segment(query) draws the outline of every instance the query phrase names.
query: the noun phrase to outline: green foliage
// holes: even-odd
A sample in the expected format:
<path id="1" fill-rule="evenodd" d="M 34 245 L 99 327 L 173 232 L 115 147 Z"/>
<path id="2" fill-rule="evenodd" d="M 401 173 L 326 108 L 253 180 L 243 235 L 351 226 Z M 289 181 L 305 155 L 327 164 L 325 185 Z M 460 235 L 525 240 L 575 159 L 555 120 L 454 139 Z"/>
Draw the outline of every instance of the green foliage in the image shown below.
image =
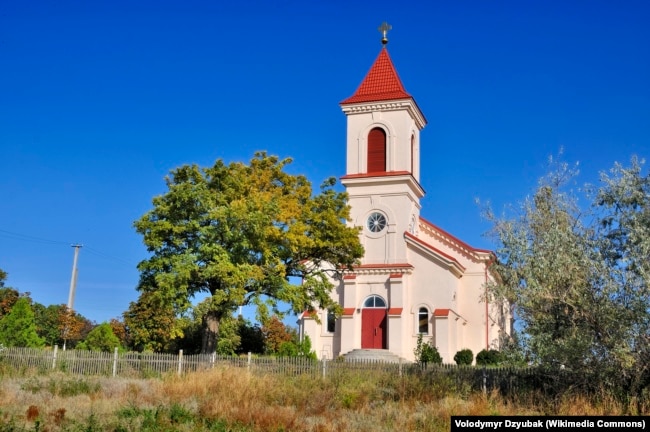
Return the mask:
<path id="1" fill-rule="evenodd" d="M 45 380 L 39 378 L 30 378 L 20 387 L 24 390 L 34 393 L 45 391 L 49 392 L 52 396 L 71 397 L 83 394 L 93 394 L 98 392 L 101 387 L 99 383 L 85 378 L 56 377 Z"/>
<path id="2" fill-rule="evenodd" d="M 38 334 L 44 341 L 47 346 L 62 345 L 62 334 L 59 325 L 59 309 L 63 306 L 55 305 L 46 307 L 39 303 L 34 303 L 32 306 L 35 318 L 36 329 Z"/>
<path id="3" fill-rule="evenodd" d="M 418 334 L 418 337 L 416 347 L 414 351 L 416 362 L 425 365 L 429 363 L 442 364 L 442 358 L 438 351 L 437 347 L 433 346 L 431 342 L 423 342 L 423 334 Z"/>
<path id="4" fill-rule="evenodd" d="M 249 352 L 256 354 L 265 354 L 265 340 L 263 332 L 260 326 L 249 322 L 240 316 L 238 319 L 238 331 L 240 338 L 240 345 L 236 353 L 239 354 L 245 354 Z"/>
<path id="5" fill-rule="evenodd" d="M 519 357 L 548 368 L 562 365 L 571 370 L 584 372 L 585 378 L 595 371 L 602 382 L 618 389 L 619 394 L 640 397 L 640 392 L 650 384 L 650 311 L 647 306 L 650 290 L 650 174 L 643 172 L 643 162 L 633 158 L 628 168 L 617 164 L 607 173 L 602 173 L 600 187 L 587 186 L 591 208 L 583 208 L 576 192 L 570 188 L 578 171 L 561 162 L 542 180 L 530 199 L 525 201 L 518 212 L 510 217 L 496 217 L 490 210 L 485 213 L 493 223 L 493 232 L 500 245 L 497 251 L 498 261 L 493 268 L 500 277 L 489 289 L 490 301 L 511 304 L 513 315 L 519 320 L 518 333 L 510 346 L 522 350 Z M 586 378 L 582 385 L 593 385 Z"/>
<path id="6" fill-rule="evenodd" d="M 491 349 L 483 349 L 477 354 L 476 359 L 476 364 L 482 366 L 497 366 L 501 364 L 503 360 L 501 352 L 497 350 Z"/>
<path id="7" fill-rule="evenodd" d="M 459 351 L 454 355 L 454 360 L 457 365 L 471 365 L 473 361 L 474 355 L 473 357 L 473 352 L 469 349 L 463 349 Z"/>
<path id="8" fill-rule="evenodd" d="M 36 329 L 39 336 L 44 339 L 46 346 L 53 346 L 55 345 L 62 346 L 65 340 L 67 347 L 71 348 L 75 346 L 77 342 L 84 337 L 84 331 L 86 334 L 91 330 L 86 330 L 90 323 L 87 319 L 80 314 L 68 309 L 66 305 L 51 305 L 46 307 L 39 303 L 33 303 L 32 308 L 35 317 Z"/>
<path id="9" fill-rule="evenodd" d="M 5 287 L 0 289 L 0 319 L 10 312 L 13 306 L 18 300 L 21 296 L 20 292 L 13 288 Z M 28 294 L 23 296 L 28 297 Z"/>
<path id="10" fill-rule="evenodd" d="M 305 336 L 303 341 L 294 340 L 282 342 L 275 353 L 277 356 L 284 357 L 303 357 L 308 358 L 313 360 L 317 360 L 317 356 L 315 352 L 311 348 L 311 341 L 309 336 Z"/>
<path id="11" fill-rule="evenodd" d="M 111 325 L 105 322 L 97 326 L 88 334 L 84 340 L 77 345 L 77 349 L 88 350 L 93 351 L 112 352 L 115 348 L 122 349 L 119 338 L 114 334 Z"/>
<path id="12" fill-rule="evenodd" d="M 29 303 L 28 297 L 21 297 L 16 302 L 11 309 L 11 311 L 0 320 L 0 343 L 9 347 L 42 347 L 44 344 L 44 340 L 37 335 L 34 314 Z"/>
<path id="13" fill-rule="evenodd" d="M 168 192 L 153 199 L 153 208 L 134 224 L 152 256 L 138 264 L 141 275 L 139 290 L 143 292 L 156 292 L 178 315 L 188 310 L 192 298 L 199 293 L 208 294 L 207 306 L 203 321 L 204 336 L 201 352 L 210 353 L 216 351 L 219 321 L 242 305 L 253 304 L 264 310 L 269 307 L 275 311 L 278 300 L 289 304 L 295 314 L 313 308 L 335 306 L 329 294 L 332 286 L 321 265 L 329 262 L 337 268 L 353 266 L 363 254 L 356 229 L 346 226 L 349 213 L 346 194 L 334 191 L 334 180 L 328 180 L 317 195 L 313 195 L 310 182 L 303 176 L 290 175 L 284 171 L 291 160 L 274 157 L 262 152 L 255 155 L 248 165 L 241 163 L 226 164 L 219 159 L 212 167 L 200 168 L 195 165 L 186 165 L 172 171 L 166 180 Z M 291 283 L 298 277 L 302 283 Z"/>
<path id="14" fill-rule="evenodd" d="M 141 287 L 141 293 L 137 301 L 131 302 L 128 309 L 123 315 L 124 321 L 129 337 L 132 349 L 139 351 L 146 351 L 161 352 L 170 350 L 176 340 L 184 335 L 181 323 L 177 319 L 171 299 L 165 297 L 161 291 L 145 289 Z"/>
<path id="15" fill-rule="evenodd" d="M 287 326 L 281 321 L 279 317 L 274 315 L 265 321 L 262 327 L 262 330 L 264 337 L 266 352 L 269 354 L 274 354 L 279 353 L 281 345 L 294 344 L 295 346 L 298 339 L 298 335 L 296 330 Z"/>

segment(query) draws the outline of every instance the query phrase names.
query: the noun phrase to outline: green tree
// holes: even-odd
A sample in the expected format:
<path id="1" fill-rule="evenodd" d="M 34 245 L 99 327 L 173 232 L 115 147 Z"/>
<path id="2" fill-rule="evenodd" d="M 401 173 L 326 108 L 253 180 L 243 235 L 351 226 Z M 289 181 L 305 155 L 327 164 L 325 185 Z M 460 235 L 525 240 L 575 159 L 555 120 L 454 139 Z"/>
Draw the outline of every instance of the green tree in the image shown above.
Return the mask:
<path id="1" fill-rule="evenodd" d="M 334 191 L 335 179 L 324 182 L 320 194 L 312 195 L 311 183 L 304 176 L 288 174 L 285 169 L 291 160 L 268 156 L 264 152 L 255 154 L 249 165 L 241 163 L 226 164 L 219 159 L 212 167 L 202 168 L 195 165 L 186 165 L 176 169 L 166 179 L 168 192 L 153 199 L 153 208 L 134 224 L 137 232 L 141 234 L 151 256 L 139 264 L 141 275 L 140 290 L 162 291 L 178 315 L 191 307 L 190 301 L 196 294 L 207 294 L 209 304 L 202 323 L 204 334 L 201 352 L 210 353 L 216 350 L 220 321 L 241 306 L 255 304 L 261 317 L 267 316 L 269 307 L 276 313 L 279 300 L 289 305 L 294 313 L 334 306 L 330 293 L 332 286 L 324 269 L 326 264 L 335 269 L 352 266 L 363 254 L 356 228 L 345 226 L 350 213 L 345 193 Z"/>
<path id="2" fill-rule="evenodd" d="M 218 355 L 235 355 L 241 344 L 241 336 L 239 333 L 239 320 L 231 316 L 228 316 L 221 321 L 219 335 L 216 351 Z"/>
<path id="3" fill-rule="evenodd" d="M 262 332 L 264 336 L 265 347 L 267 353 L 272 354 L 278 353 L 282 345 L 286 343 L 293 343 L 298 341 L 298 336 L 296 331 L 283 323 L 278 316 L 274 315 L 265 321 L 262 327 Z"/>
<path id="4" fill-rule="evenodd" d="M 160 291 L 147 289 L 142 291 L 137 301 L 131 302 L 127 311 L 123 313 L 124 322 L 131 348 L 137 351 L 143 351 L 164 352 L 173 349 L 175 341 L 185 335 L 177 317 L 172 302 L 166 300 Z"/>
<path id="5" fill-rule="evenodd" d="M 21 297 L 21 293 L 17 290 L 13 288 L 8 287 L 0 288 L 0 318 L 6 315 L 10 312 L 14 305 Z"/>
<path id="6" fill-rule="evenodd" d="M 111 352 L 116 348 L 122 349 L 119 338 L 114 333 L 110 324 L 105 322 L 95 327 L 86 337 L 82 342 L 78 343 L 76 347 L 77 349 L 94 351 Z"/>
<path id="7" fill-rule="evenodd" d="M 59 316 L 61 312 L 61 308 L 66 307 L 62 305 L 55 305 L 45 306 L 39 303 L 33 303 L 32 308 L 35 318 L 36 329 L 39 336 L 44 340 L 46 345 L 51 346 L 62 344 L 62 335 L 59 326 Z"/>
<path id="8" fill-rule="evenodd" d="M 4 346 L 21 347 L 42 347 L 44 343 L 43 339 L 38 336 L 36 329 L 34 314 L 31 308 L 28 298 L 22 297 L 17 300 L 9 313 L 0 320 L 0 341 Z"/>
<path id="9" fill-rule="evenodd" d="M 240 316 L 238 318 L 238 332 L 241 341 L 239 347 L 236 351 L 237 354 L 245 354 L 249 352 L 256 354 L 265 354 L 265 338 L 262 329 L 258 324 L 254 324 Z"/>
<path id="10" fill-rule="evenodd" d="M 0 288 L 4 287 L 4 285 L 8 275 L 6 272 L 1 269 L 0 270 Z"/>
<path id="11" fill-rule="evenodd" d="M 633 395 L 640 404 L 642 392 L 650 386 L 650 274 L 650 173 L 644 170 L 644 161 L 634 157 L 628 168 L 616 163 L 608 173 L 601 173 L 601 185 L 593 201 L 597 211 L 595 234 L 598 240 L 597 256 L 604 261 L 605 276 L 596 281 L 613 304 L 611 317 L 597 329 L 599 337 L 608 335 L 606 347 L 611 367 L 607 369 L 609 380 L 622 382 L 623 393 Z"/>
<path id="12" fill-rule="evenodd" d="M 588 387 L 597 382 L 615 389 L 622 395 L 639 395 L 642 389 L 650 383 L 650 311 L 648 307 L 649 292 L 650 220 L 650 177 L 643 174 L 642 163 L 634 158 L 629 169 L 616 164 L 609 174 L 601 174 L 602 185 L 587 197 L 592 201 L 589 209 L 578 206 L 580 196 L 569 187 L 575 182 L 576 170 L 565 163 L 559 163 L 539 184 L 532 197 L 524 202 L 517 214 L 497 218 L 489 209 L 486 214 L 493 223 L 493 231 L 499 243 L 495 268 L 500 277 L 489 290 L 491 301 L 506 301 L 513 306 L 513 315 L 518 319 L 517 332 L 509 345 L 522 350 L 521 357 L 547 367 L 567 367 L 584 377 L 583 386 Z"/>

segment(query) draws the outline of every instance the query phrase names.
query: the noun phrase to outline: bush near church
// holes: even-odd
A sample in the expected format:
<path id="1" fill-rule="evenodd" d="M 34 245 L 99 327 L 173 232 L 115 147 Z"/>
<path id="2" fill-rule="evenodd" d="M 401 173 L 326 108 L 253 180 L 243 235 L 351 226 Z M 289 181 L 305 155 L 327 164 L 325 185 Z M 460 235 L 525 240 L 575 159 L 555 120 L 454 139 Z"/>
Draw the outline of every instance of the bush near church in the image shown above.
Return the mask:
<path id="1" fill-rule="evenodd" d="M 442 364 L 442 358 L 437 348 L 430 342 L 424 342 L 422 334 L 418 334 L 417 344 L 414 353 L 417 364 L 418 363 L 425 366 L 429 363 L 438 364 Z"/>
<path id="2" fill-rule="evenodd" d="M 454 360 L 457 365 L 471 365 L 473 361 L 474 355 L 473 357 L 473 352 L 469 349 L 463 349 L 459 351 L 454 355 Z"/>
<path id="3" fill-rule="evenodd" d="M 497 366 L 502 363 L 503 359 L 503 355 L 500 351 L 492 349 L 488 350 L 484 349 L 478 353 L 476 357 L 476 364 L 482 366 Z"/>

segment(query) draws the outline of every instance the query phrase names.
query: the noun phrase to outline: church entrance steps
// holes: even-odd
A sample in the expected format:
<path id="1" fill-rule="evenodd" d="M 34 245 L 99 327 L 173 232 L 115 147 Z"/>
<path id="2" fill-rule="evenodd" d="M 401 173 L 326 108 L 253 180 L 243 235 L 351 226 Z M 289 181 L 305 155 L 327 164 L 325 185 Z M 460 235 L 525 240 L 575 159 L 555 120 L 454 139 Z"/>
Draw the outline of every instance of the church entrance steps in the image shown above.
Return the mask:
<path id="1" fill-rule="evenodd" d="M 387 350 L 383 349 L 355 349 L 343 355 L 345 361 L 354 362 L 369 362 L 392 363 L 412 363 Z"/>

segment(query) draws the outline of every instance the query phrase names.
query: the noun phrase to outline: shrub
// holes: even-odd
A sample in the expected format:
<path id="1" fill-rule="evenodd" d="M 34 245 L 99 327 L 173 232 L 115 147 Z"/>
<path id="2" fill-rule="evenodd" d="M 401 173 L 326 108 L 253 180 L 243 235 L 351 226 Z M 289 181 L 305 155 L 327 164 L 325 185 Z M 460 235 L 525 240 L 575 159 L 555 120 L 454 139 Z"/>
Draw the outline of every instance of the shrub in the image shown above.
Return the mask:
<path id="1" fill-rule="evenodd" d="M 109 323 L 105 322 L 95 327 L 86 337 L 85 340 L 79 343 L 76 348 L 82 350 L 100 351 L 107 352 L 112 352 L 114 348 L 121 348 L 119 339 L 113 332 L 112 328 Z"/>
<path id="2" fill-rule="evenodd" d="M 502 361 L 502 357 L 501 353 L 497 350 L 492 349 L 488 350 L 484 349 L 478 353 L 476 357 L 476 364 L 483 366 L 495 366 L 499 365 Z"/>
<path id="3" fill-rule="evenodd" d="M 457 365 L 471 365 L 473 361 L 473 352 L 469 349 L 462 349 L 455 354 L 454 359 L 454 360 Z"/>
<path id="4" fill-rule="evenodd" d="M 424 342 L 423 339 L 422 334 L 418 335 L 417 345 L 414 351 L 416 361 L 421 364 L 425 365 L 429 363 L 440 364 L 442 363 L 442 358 L 439 353 L 438 349 L 429 342 Z"/>

